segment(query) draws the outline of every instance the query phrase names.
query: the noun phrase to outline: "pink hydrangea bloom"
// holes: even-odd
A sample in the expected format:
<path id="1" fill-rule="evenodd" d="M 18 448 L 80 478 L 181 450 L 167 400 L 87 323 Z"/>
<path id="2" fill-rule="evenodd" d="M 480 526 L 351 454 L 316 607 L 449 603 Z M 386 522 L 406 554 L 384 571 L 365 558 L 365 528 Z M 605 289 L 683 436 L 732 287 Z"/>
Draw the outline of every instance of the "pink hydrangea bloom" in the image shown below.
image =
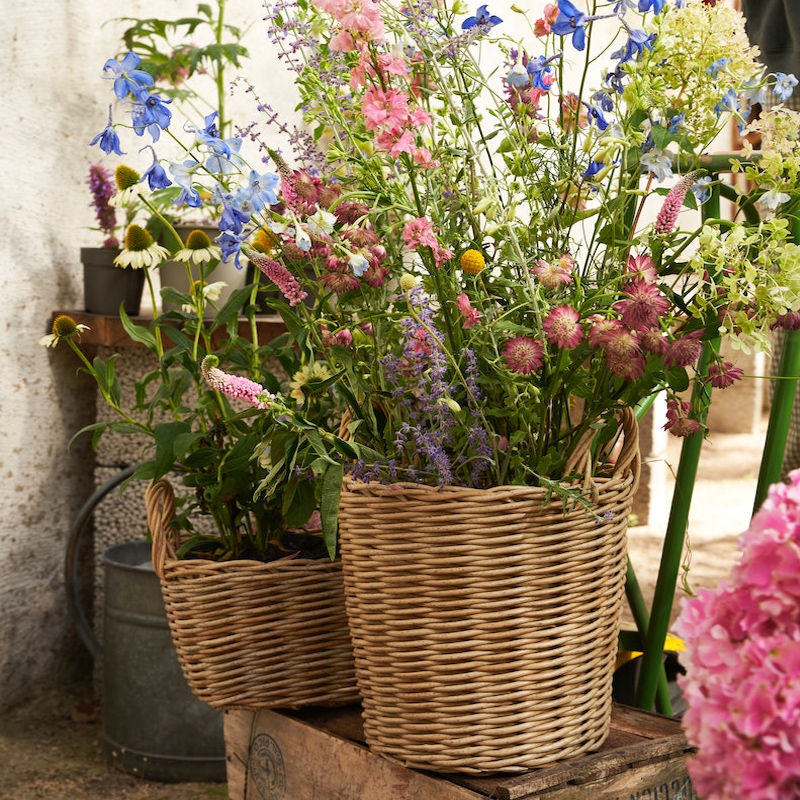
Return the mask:
<path id="1" fill-rule="evenodd" d="M 738 543 L 742 554 L 728 581 L 685 601 L 674 629 L 687 645 L 683 661 L 688 673 L 679 679 L 689 706 L 682 721 L 690 742 L 697 748 L 697 755 L 687 763 L 696 789 L 705 800 L 744 798 L 751 800 L 797 800 L 800 796 L 800 470 L 790 474 L 788 484 L 776 484 Z"/>

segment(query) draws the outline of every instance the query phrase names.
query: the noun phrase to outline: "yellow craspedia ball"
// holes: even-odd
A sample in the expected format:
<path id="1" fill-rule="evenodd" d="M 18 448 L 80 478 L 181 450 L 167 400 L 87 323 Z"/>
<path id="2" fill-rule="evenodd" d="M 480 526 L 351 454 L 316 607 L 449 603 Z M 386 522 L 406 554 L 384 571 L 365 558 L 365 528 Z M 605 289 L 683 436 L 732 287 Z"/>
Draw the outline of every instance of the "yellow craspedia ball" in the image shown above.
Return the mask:
<path id="1" fill-rule="evenodd" d="M 417 278 L 409 273 L 404 273 L 399 280 L 400 287 L 405 291 L 411 291 L 417 284 Z"/>
<path id="2" fill-rule="evenodd" d="M 479 251 L 475 249 L 468 249 L 461 255 L 460 262 L 462 269 L 470 275 L 478 275 L 484 268 L 486 263 L 483 254 Z"/>

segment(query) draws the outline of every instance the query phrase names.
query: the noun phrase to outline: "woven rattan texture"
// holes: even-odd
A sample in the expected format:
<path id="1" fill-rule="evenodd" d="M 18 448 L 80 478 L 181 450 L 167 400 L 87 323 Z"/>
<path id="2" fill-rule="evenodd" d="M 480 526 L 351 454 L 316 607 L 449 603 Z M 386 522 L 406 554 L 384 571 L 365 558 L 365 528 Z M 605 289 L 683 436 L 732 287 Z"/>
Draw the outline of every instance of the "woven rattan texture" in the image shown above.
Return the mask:
<path id="1" fill-rule="evenodd" d="M 617 476 L 595 480 L 597 501 L 588 512 L 581 506 L 566 511 L 559 500 L 545 504 L 545 490 L 527 487 L 501 487 L 485 490 L 346 482 L 340 506 L 340 532 L 347 607 L 369 746 L 412 767 L 467 773 L 519 772 L 594 750 L 604 742 L 610 726 L 611 688 L 626 570 L 626 529 L 639 469 L 637 431 L 631 415 L 626 415 L 626 440 Z"/>
<path id="2" fill-rule="evenodd" d="M 185 677 L 197 697 L 218 709 L 294 708 L 311 705 L 340 705 L 358 702 L 352 650 L 345 611 L 341 567 L 338 561 L 299 559 L 286 559 L 269 563 L 247 560 L 220 562 L 201 559 L 176 559 L 177 532 L 169 527 L 175 511 L 170 483 L 161 479 L 150 486 L 146 496 L 149 526 L 153 537 L 153 562 L 161 583 L 171 633 Z"/>

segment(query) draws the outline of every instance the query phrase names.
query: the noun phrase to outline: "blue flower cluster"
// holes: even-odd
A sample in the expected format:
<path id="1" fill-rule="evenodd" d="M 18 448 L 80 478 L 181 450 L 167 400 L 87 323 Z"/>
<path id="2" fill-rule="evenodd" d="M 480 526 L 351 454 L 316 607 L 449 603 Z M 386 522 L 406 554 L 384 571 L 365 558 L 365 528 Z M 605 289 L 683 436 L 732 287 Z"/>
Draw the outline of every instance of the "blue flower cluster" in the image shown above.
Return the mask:
<path id="1" fill-rule="evenodd" d="M 186 124 L 185 131 L 193 135 L 192 156 L 181 162 L 168 162 L 171 180 L 152 146 L 153 160 L 141 179 L 152 190 L 166 189 L 174 184 L 181 189 L 173 201 L 176 205 L 199 209 L 204 202 L 195 179 L 198 175 L 203 176 L 213 175 L 217 178 L 210 202 L 218 208 L 220 236 L 218 240 L 224 259 L 233 258 L 238 268 L 242 244 L 251 233 L 244 225 L 267 205 L 279 202 L 276 192 L 280 177 L 273 173 L 262 174 L 250 169 L 247 185 L 239 185 L 232 191 L 221 182 L 228 176 L 241 173 L 246 167 L 244 160 L 239 154 L 242 143 L 241 137 L 221 138 L 217 124 L 218 113 L 214 111 L 205 117 L 202 128 Z M 141 58 L 130 51 L 121 60 L 109 59 L 102 68 L 105 76 L 113 81 L 114 93 L 118 100 L 128 104 L 133 130 L 139 136 L 149 133 L 154 143 L 158 142 L 162 131 L 168 129 L 173 116 L 167 105 L 170 101 L 153 92 L 154 78 L 139 67 Z M 110 105 L 108 123 L 104 130 L 91 140 L 90 145 L 97 145 L 107 154 L 124 155 L 114 124 Z"/>

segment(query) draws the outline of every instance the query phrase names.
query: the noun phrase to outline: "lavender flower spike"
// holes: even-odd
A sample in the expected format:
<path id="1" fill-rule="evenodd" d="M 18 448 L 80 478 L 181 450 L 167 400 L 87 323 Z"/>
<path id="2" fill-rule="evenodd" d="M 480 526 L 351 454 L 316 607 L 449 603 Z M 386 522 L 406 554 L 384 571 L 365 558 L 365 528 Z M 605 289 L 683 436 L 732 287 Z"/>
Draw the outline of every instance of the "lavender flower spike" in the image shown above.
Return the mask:
<path id="1" fill-rule="evenodd" d="M 201 369 L 202 375 L 211 388 L 221 392 L 227 396 L 244 400 L 254 407 L 261 409 L 268 409 L 275 396 L 259 384 L 246 378 L 229 374 L 218 368 L 218 357 L 209 354 L 202 360 Z"/>
<path id="2" fill-rule="evenodd" d="M 696 181 L 698 176 L 698 172 L 689 172 L 677 184 L 670 189 L 658 214 L 654 228 L 655 233 L 660 235 L 669 233 L 673 231 L 686 194 Z"/>

